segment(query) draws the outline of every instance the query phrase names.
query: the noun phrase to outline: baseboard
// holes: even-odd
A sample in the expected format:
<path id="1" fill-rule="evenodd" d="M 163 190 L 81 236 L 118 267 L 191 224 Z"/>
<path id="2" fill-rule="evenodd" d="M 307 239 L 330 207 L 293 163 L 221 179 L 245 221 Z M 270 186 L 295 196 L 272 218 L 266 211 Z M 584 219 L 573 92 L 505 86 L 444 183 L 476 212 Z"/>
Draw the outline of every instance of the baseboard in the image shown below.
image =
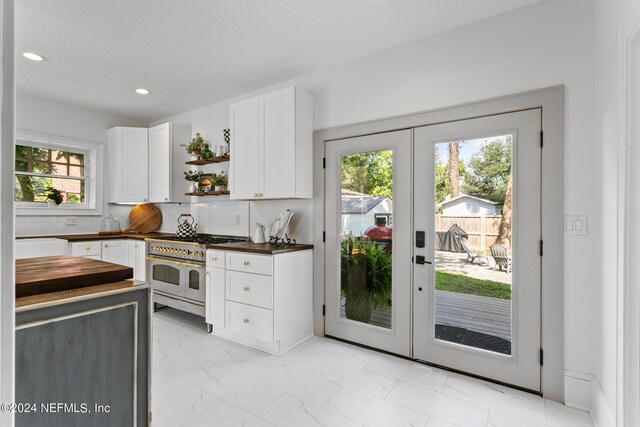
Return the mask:
<path id="1" fill-rule="evenodd" d="M 592 399 L 593 375 L 575 371 L 565 370 L 564 381 L 565 405 L 571 407 L 589 412 L 592 407 Z"/>
<path id="2" fill-rule="evenodd" d="M 594 377 L 592 383 L 592 407 L 590 412 L 593 423 L 595 427 L 610 427 L 616 425 L 616 418 L 615 413 L 610 406 L 608 401 L 596 376 Z"/>

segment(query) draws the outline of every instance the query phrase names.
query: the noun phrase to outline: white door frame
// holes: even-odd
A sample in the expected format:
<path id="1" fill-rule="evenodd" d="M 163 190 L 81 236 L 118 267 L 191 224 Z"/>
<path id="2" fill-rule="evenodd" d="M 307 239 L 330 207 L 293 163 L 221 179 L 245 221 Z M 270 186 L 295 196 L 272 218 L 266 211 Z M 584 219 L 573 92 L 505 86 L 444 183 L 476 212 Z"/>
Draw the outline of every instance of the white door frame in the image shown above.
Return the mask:
<path id="1" fill-rule="evenodd" d="M 638 425 L 640 421 L 640 409 L 637 404 L 640 399 L 640 315 L 638 311 L 640 304 L 640 271 L 636 261 L 640 251 L 634 238 L 640 231 L 637 221 L 633 223 L 631 213 L 640 210 L 640 174 L 629 165 L 637 165 L 640 160 L 640 128 L 635 124 L 637 115 L 640 111 L 640 79 L 635 77 L 640 69 L 640 5 L 636 5 L 632 10 L 626 11 L 627 20 L 620 31 L 619 98 L 619 130 L 617 167 L 618 171 L 617 216 L 617 276 L 616 280 L 618 313 L 617 326 L 618 343 L 617 352 L 617 395 L 616 410 L 617 425 Z"/>
<path id="2" fill-rule="evenodd" d="M 544 136 L 542 187 L 542 236 L 544 243 L 544 255 L 542 261 L 542 346 L 544 350 L 544 365 L 542 369 L 542 394 L 546 398 L 564 403 L 564 267 L 563 244 L 564 184 L 564 85 L 549 88 L 409 115 L 319 130 L 314 133 L 314 244 L 317 248 L 314 252 L 314 334 L 324 336 L 323 310 L 325 282 L 324 275 L 325 256 L 323 243 L 325 200 L 323 160 L 324 154 L 324 141 L 428 125 L 527 109 L 541 107 Z"/>
<path id="3" fill-rule="evenodd" d="M 2 75 L 2 84 L 0 88 L 0 131 L 1 135 L 0 148 L 0 160 L 2 171 L 0 177 L 0 302 L 0 402 L 14 402 L 14 375 L 15 300 L 14 233 L 14 210 L 13 179 L 15 142 L 15 71 L 14 60 L 15 56 L 14 35 L 14 0 L 3 0 L 0 4 L 0 75 Z M 1 411 L 0 416 L 0 427 L 13 427 L 14 419 L 13 413 Z"/>

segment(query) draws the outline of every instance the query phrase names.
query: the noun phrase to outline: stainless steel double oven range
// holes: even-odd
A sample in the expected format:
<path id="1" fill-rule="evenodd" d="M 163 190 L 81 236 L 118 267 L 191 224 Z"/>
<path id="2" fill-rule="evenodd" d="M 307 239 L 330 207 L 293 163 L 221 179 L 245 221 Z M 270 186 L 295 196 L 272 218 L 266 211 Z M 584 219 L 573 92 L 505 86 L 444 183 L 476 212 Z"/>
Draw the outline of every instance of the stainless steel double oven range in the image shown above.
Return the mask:
<path id="1" fill-rule="evenodd" d="M 242 237 L 199 234 L 194 237 L 188 238 L 171 237 L 156 239 L 146 239 L 147 245 L 147 279 L 152 286 L 154 294 L 154 303 L 168 306 L 204 317 L 205 313 L 206 286 L 205 269 L 207 244 L 219 244 L 231 242 L 248 241 Z"/>

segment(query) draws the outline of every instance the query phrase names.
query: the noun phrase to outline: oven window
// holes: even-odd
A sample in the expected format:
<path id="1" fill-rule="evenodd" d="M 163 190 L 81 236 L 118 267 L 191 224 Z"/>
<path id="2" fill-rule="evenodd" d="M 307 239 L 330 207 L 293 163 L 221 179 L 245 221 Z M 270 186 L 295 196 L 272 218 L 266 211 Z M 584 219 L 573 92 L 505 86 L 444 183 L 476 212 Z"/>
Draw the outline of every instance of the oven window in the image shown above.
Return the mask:
<path id="1" fill-rule="evenodd" d="M 180 278 L 180 273 L 179 269 L 171 266 L 165 265 L 154 265 L 153 267 L 152 274 L 153 280 L 165 283 L 174 285 L 179 286 Z"/>
<path id="2" fill-rule="evenodd" d="M 196 270 L 190 270 L 189 273 L 189 283 L 188 285 L 190 289 L 199 290 L 200 288 L 200 273 Z"/>

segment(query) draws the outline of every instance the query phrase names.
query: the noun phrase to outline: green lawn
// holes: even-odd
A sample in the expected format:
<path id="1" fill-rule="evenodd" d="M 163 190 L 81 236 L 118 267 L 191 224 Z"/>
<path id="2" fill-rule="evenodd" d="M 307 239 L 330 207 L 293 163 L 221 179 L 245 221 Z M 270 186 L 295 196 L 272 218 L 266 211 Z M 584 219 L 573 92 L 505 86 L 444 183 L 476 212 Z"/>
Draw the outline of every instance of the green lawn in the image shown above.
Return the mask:
<path id="1" fill-rule="evenodd" d="M 436 290 L 453 292 L 511 300 L 511 289 L 510 285 L 493 281 L 477 279 L 462 275 L 436 271 Z"/>

